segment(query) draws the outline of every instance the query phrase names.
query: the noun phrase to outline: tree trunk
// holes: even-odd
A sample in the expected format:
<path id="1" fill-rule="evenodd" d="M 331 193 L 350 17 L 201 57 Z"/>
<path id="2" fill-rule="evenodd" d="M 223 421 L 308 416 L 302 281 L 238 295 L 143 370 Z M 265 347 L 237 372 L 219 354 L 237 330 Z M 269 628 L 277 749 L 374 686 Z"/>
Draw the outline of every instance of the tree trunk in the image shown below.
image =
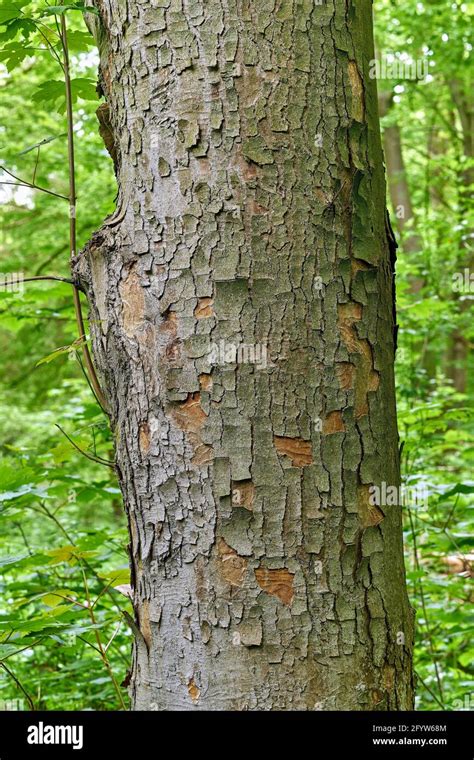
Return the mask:
<path id="1" fill-rule="evenodd" d="M 396 225 L 397 231 L 402 240 L 403 251 L 408 254 L 415 254 L 423 249 L 423 242 L 416 230 L 416 223 L 404 161 L 400 126 L 395 123 L 383 129 L 383 145 L 385 161 L 387 172 L 388 186 L 392 205 L 395 212 Z M 379 113 L 381 117 L 385 116 L 393 104 L 393 93 L 389 91 L 379 93 Z M 412 277 L 410 284 L 410 291 L 417 294 L 423 286 L 423 280 L 418 277 Z M 407 234 L 406 229 L 408 223 L 412 223 L 412 229 Z"/>
<path id="2" fill-rule="evenodd" d="M 474 169 L 472 162 L 474 155 L 474 109 L 471 92 L 459 79 L 453 79 L 448 83 L 453 101 L 459 114 L 462 130 L 464 155 L 467 160 L 467 168 L 460 171 L 459 183 L 460 191 L 459 196 L 460 217 L 461 221 L 468 218 L 472 199 L 472 187 L 474 183 Z M 448 376 L 452 379 L 454 388 L 461 393 L 466 393 L 468 385 L 469 342 L 463 334 L 462 325 L 452 333 L 448 354 Z M 466 267 L 471 273 L 474 265 L 474 257 L 472 251 L 472 229 L 465 228 L 461 247 L 462 257 L 459 263 L 462 272 Z M 459 311 L 466 321 L 466 330 L 470 322 L 469 313 L 471 307 L 471 301 L 465 298 L 459 303 Z M 455 300 L 459 300 L 459 294 L 454 294 Z"/>
<path id="3" fill-rule="evenodd" d="M 373 57 L 371 2 L 320 4 L 287 0 L 151 0 L 128 4 L 120 0 L 94 0 L 101 17 L 96 32 L 101 54 L 101 84 L 109 105 L 119 188 L 118 208 L 75 261 L 75 271 L 89 297 L 95 357 L 109 401 L 119 477 L 130 525 L 132 582 L 137 625 L 131 688 L 134 709 L 327 710 L 411 709 L 412 705 L 412 614 L 405 587 L 400 508 L 373 505 L 369 486 L 400 483 L 394 388 L 393 256 L 390 251 L 375 82 L 368 79 L 368 61 Z"/>

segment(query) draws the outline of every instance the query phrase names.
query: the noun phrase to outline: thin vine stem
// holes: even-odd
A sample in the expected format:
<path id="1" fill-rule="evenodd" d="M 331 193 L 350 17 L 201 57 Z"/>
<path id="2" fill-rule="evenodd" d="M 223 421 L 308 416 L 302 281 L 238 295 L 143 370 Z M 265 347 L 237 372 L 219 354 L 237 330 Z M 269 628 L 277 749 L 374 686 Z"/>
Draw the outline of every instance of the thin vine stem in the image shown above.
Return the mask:
<path id="1" fill-rule="evenodd" d="M 69 244 L 71 262 L 76 254 L 77 235 L 76 226 L 76 193 L 75 170 L 75 161 L 72 96 L 70 71 L 69 54 L 65 13 L 62 13 L 60 21 L 60 38 L 63 55 L 63 67 L 65 84 L 67 127 L 68 161 L 69 169 Z M 99 383 L 86 340 L 85 329 L 80 298 L 80 291 L 74 283 L 73 288 L 73 299 L 76 318 L 79 334 L 79 338 L 84 340 L 83 350 L 84 362 L 97 398 L 103 410 L 107 411 L 107 403 Z"/>

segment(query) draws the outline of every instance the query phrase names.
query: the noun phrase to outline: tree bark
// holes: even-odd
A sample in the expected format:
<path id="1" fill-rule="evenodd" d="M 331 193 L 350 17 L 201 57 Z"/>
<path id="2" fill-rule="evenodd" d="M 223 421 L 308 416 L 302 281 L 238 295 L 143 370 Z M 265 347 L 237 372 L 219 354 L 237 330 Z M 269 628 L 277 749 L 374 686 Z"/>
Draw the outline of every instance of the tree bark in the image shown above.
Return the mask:
<path id="1" fill-rule="evenodd" d="M 119 477 L 130 527 L 130 556 L 137 626 L 131 683 L 133 708 L 147 710 L 357 710 L 412 709 L 413 691 L 411 664 L 413 623 L 405 586 L 400 508 L 371 504 L 370 485 L 400 484 L 394 384 L 393 250 L 389 244 L 375 82 L 367 76 L 373 52 L 370 0 L 319 5 L 289 0 L 150 0 L 128 4 L 122 0 L 94 0 L 101 17 L 96 32 L 101 58 L 101 85 L 109 105 L 119 188 L 117 209 L 74 262 L 75 271 L 90 300 L 94 353 L 109 402 Z"/>
<path id="2" fill-rule="evenodd" d="M 457 110 L 461 124 L 464 156 L 467 160 L 467 168 L 460 171 L 459 185 L 460 189 L 459 203 L 461 220 L 469 217 L 470 205 L 472 201 L 472 187 L 474 183 L 474 169 L 471 162 L 474 157 L 474 109 L 470 89 L 460 79 L 452 79 L 448 84 L 452 98 Z M 469 343 L 462 331 L 459 327 L 452 335 L 448 353 L 448 376 L 452 379 L 454 388 L 461 393 L 466 393 L 468 385 Z M 461 271 L 465 268 L 472 272 L 474 264 L 471 241 L 472 237 L 472 230 L 466 228 L 461 245 L 462 257 L 459 263 Z M 470 303 L 469 299 L 463 299 L 459 305 L 459 311 L 465 318 L 470 308 Z M 455 300 L 459 300 L 459 294 L 454 294 Z"/>

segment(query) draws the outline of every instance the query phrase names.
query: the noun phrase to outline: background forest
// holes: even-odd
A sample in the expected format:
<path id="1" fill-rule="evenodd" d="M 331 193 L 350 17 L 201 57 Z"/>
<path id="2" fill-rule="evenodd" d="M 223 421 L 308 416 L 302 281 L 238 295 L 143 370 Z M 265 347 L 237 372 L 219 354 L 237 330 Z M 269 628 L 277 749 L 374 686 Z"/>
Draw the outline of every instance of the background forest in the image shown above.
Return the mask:
<path id="1" fill-rule="evenodd" d="M 86 381 L 78 349 L 70 285 L 62 282 L 17 282 L 12 275 L 69 277 L 68 246 L 69 207 L 63 198 L 31 188 L 35 184 L 61 196 L 68 194 L 68 175 L 64 84 L 58 60 L 57 13 L 43 1 L 4 0 L 0 4 L 0 269 L 4 287 L 0 288 L 1 409 L 0 454 L 0 709 L 117 710 L 129 705 L 124 682 L 129 664 L 133 622 L 126 588 L 129 583 L 126 522 L 114 473 L 107 463 L 112 457 L 112 443 L 105 418 Z M 469 202 L 474 172 L 474 109 L 469 73 L 474 4 L 436 0 L 375 0 L 376 52 L 387 78 L 379 78 L 379 97 L 390 190 L 391 220 L 399 241 L 397 280 L 399 332 L 397 362 L 398 409 L 404 484 L 427 492 L 428 499 L 404 505 L 405 546 L 410 596 L 417 615 L 416 667 L 419 710 L 474 708 L 472 621 L 472 539 L 468 518 L 474 502 L 474 438 L 472 364 L 474 275 L 473 224 Z M 79 4 L 67 13 L 72 68 L 76 151 L 78 245 L 82 247 L 114 207 L 115 185 L 113 165 L 98 131 L 96 82 L 98 58 Z M 423 61 L 423 78 L 407 79 L 400 64 Z"/>

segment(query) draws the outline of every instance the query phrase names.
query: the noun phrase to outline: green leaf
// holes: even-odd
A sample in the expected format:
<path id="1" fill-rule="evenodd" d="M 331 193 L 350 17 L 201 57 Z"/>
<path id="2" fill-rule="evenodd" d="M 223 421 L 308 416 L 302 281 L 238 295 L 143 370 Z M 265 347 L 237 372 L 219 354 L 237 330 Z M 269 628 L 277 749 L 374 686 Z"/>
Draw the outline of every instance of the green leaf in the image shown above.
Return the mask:
<path id="1" fill-rule="evenodd" d="M 41 83 L 36 91 L 31 98 L 34 103 L 49 106 L 53 106 L 60 100 L 65 102 L 65 83 L 62 81 L 52 79 Z"/>
<path id="2" fill-rule="evenodd" d="M 6 567 L 10 565 L 18 565 L 18 561 L 19 562 L 30 555 L 27 554 L 21 554 L 23 555 L 7 556 L 0 559 L 0 567 Z"/>
<path id="3" fill-rule="evenodd" d="M 35 366 L 37 367 L 43 364 L 47 364 L 64 355 L 68 354 L 72 351 L 77 350 L 77 348 L 70 345 L 66 346 L 55 349 L 55 351 L 44 357 L 37 362 Z"/>
<path id="4" fill-rule="evenodd" d="M 34 55 L 34 50 L 23 45 L 20 45 L 16 43 L 11 43 L 4 46 L 3 50 L 0 50 L 0 61 L 4 62 L 7 68 L 8 72 L 10 72 L 22 63 L 27 58 Z"/>
<path id="5" fill-rule="evenodd" d="M 97 93 L 97 84 L 95 80 L 86 78 L 76 78 L 71 81 L 72 94 L 74 102 L 77 98 L 81 98 L 85 100 L 97 101 L 99 97 Z"/>
<path id="6" fill-rule="evenodd" d="M 56 106 L 59 113 L 63 113 L 65 109 L 65 85 L 63 81 L 54 80 L 50 80 L 41 84 L 33 95 L 32 100 L 36 103 L 52 106 Z M 71 81 L 72 102 L 76 102 L 78 98 L 85 100 L 89 100 L 98 101 L 98 96 L 96 89 L 96 81 L 86 78 L 76 78 Z"/>
<path id="7" fill-rule="evenodd" d="M 6 0 L 6 2 L 0 4 L 0 26 L 11 19 L 17 18 L 21 16 L 22 12 L 22 8 L 31 3 L 31 0 L 17 0 L 14 2 L 11 0 Z"/>
<path id="8" fill-rule="evenodd" d="M 13 19 L 7 23 L 4 30 L 0 34 L 0 40 L 12 40 L 21 32 L 24 39 L 28 40 L 30 36 L 36 29 L 36 25 L 31 19 L 25 18 L 19 18 L 17 19 Z"/>
<path id="9" fill-rule="evenodd" d="M 77 30 L 69 30 L 67 34 L 69 50 L 76 53 L 81 52 L 87 52 L 90 48 L 95 46 L 94 39 L 90 33 Z"/>
<path id="10" fill-rule="evenodd" d="M 109 582 L 110 585 L 117 585 L 126 584 L 130 583 L 130 570 L 127 566 L 127 568 L 122 568 L 112 571 L 108 571 L 103 573 L 99 573 L 99 577 Z"/>
<path id="11" fill-rule="evenodd" d="M 67 606 L 66 608 L 69 612 L 71 604 L 75 604 L 70 599 L 76 595 L 69 590 L 65 589 L 61 589 L 55 591 L 47 592 L 41 595 L 41 599 L 43 603 L 49 607 L 56 608 L 61 605 L 67 602 Z"/>
<path id="12" fill-rule="evenodd" d="M 474 485 L 470 485 L 461 483 L 457 483 L 453 488 L 448 491 L 444 492 L 438 499 L 443 500 L 454 495 L 459 494 L 470 494 L 474 493 Z"/>

